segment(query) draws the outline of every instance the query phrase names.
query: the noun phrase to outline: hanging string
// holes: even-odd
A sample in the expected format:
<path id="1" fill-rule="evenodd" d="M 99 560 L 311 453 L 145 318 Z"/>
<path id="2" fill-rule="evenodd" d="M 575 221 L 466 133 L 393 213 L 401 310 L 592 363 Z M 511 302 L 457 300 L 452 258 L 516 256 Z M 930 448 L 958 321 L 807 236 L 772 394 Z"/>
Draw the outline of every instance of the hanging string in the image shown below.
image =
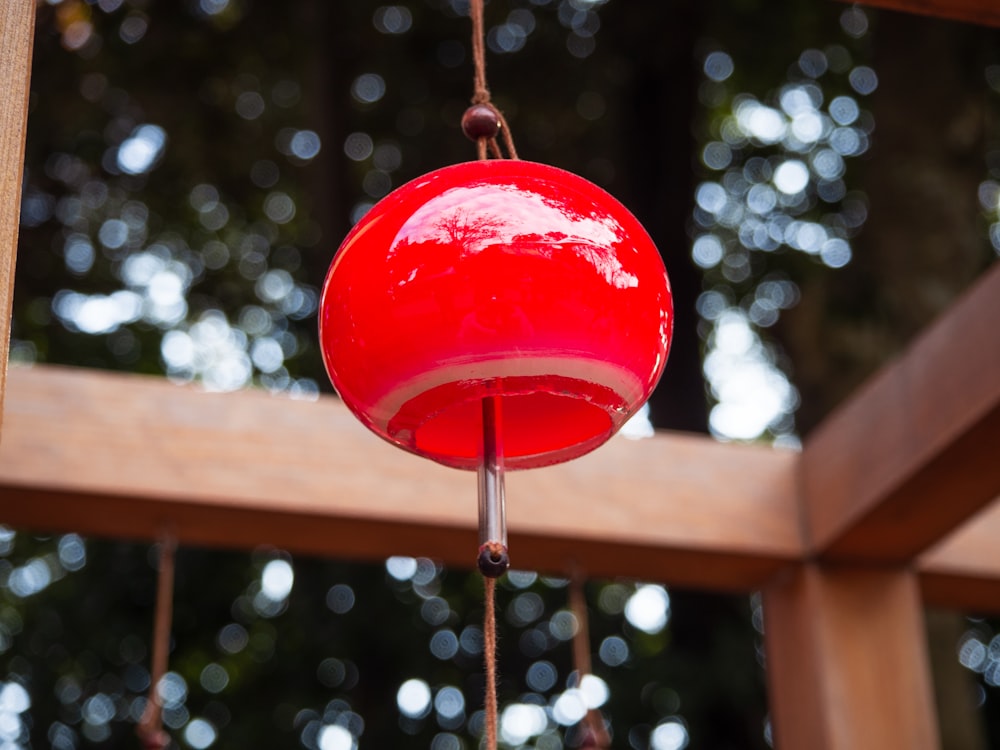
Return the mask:
<path id="1" fill-rule="evenodd" d="M 470 16 L 472 24 L 472 46 L 474 65 L 474 93 L 472 99 L 472 104 L 488 104 L 490 100 L 490 94 L 486 80 L 485 65 L 484 0 L 470 0 Z"/>
<path id="2" fill-rule="evenodd" d="M 470 0 L 470 16 L 472 23 L 472 47 L 474 67 L 472 106 L 466 112 L 462 119 L 462 129 L 468 137 L 477 143 L 478 160 L 486 160 L 491 153 L 494 159 L 504 158 L 497 136 L 501 136 L 504 148 L 507 152 L 507 158 L 518 159 L 518 157 L 509 126 L 503 115 L 491 102 L 491 96 L 486 78 L 484 11 L 484 0 Z"/>
<path id="3" fill-rule="evenodd" d="M 153 650 L 149 694 L 144 712 L 137 725 L 136 732 L 145 750 L 165 750 L 170 744 L 170 736 L 162 729 L 162 704 L 158 691 L 159 684 L 167 670 L 172 618 L 172 609 L 176 539 L 171 535 L 165 534 L 159 544 L 159 567 L 153 638 Z"/>
<path id="4" fill-rule="evenodd" d="M 497 645 L 495 603 L 496 597 L 495 593 L 496 579 L 484 576 L 485 588 L 484 597 L 485 603 L 484 626 L 484 656 L 486 676 L 485 707 L 486 725 L 485 729 L 487 750 L 495 750 L 497 746 L 497 686 L 496 663 Z"/>
<path id="5" fill-rule="evenodd" d="M 484 11 L 484 0 L 470 0 L 470 16 L 472 24 L 472 47 L 474 66 L 472 106 L 463 115 L 461 124 L 465 135 L 476 143 L 478 160 L 487 160 L 490 155 L 498 160 L 505 157 L 496 137 L 500 135 L 509 159 L 518 159 L 509 126 L 503 115 L 491 102 L 491 97 L 486 78 Z M 484 659 L 486 684 L 484 701 L 486 750 L 496 750 L 498 739 L 496 596 L 496 577 L 484 575 Z M 498 542 L 488 542 L 484 545 L 495 560 L 506 556 L 506 549 Z M 494 543 L 496 548 L 489 548 Z"/>
<path id="6" fill-rule="evenodd" d="M 578 681 L 582 681 L 584 676 L 592 673 L 592 666 L 589 631 L 589 620 L 583 585 L 583 579 L 578 570 L 573 572 L 569 589 L 569 600 L 570 608 L 577 622 L 577 629 L 573 639 L 573 663 L 578 676 Z M 581 740 L 579 745 L 580 749 L 603 750 L 610 748 L 611 740 L 602 713 L 597 709 L 589 709 L 581 722 Z"/>

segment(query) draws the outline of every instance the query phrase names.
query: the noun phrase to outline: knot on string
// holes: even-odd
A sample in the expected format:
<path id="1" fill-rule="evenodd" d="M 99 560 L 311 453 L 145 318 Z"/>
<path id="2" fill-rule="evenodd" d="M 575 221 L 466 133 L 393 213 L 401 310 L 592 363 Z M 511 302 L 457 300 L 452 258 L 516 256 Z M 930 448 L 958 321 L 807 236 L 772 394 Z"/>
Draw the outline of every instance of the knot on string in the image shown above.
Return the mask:
<path id="1" fill-rule="evenodd" d="M 484 82 L 481 86 L 479 81 L 480 75 L 485 82 L 485 71 L 480 72 L 478 68 L 475 76 L 476 80 L 474 86 L 474 93 L 470 101 L 475 105 L 487 105 L 491 104 L 491 94 Z"/>

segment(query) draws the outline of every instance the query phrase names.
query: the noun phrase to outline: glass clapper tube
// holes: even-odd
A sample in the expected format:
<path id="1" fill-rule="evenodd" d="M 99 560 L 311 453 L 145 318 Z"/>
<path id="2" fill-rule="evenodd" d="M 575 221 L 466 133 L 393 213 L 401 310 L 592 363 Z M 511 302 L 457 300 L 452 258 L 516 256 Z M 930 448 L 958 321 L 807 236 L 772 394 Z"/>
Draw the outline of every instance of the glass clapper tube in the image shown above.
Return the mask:
<path id="1" fill-rule="evenodd" d="M 483 431 L 482 458 L 478 471 L 479 548 L 477 564 L 484 577 L 498 578 L 509 568 L 505 511 L 504 466 L 501 396 L 490 396 L 482 400 L 482 425 Z"/>

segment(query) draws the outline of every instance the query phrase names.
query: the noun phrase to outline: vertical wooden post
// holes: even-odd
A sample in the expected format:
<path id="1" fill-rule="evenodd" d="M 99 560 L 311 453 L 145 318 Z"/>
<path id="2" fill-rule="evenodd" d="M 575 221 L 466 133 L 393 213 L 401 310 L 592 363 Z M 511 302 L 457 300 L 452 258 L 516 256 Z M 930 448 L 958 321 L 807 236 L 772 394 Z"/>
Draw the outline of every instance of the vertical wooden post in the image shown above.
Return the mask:
<path id="1" fill-rule="evenodd" d="M 0 5 L 0 427 L 1 431 L 8 357 L 15 262 L 21 197 L 24 151 L 35 16 L 35 0 L 4 0 Z"/>
<path id="2" fill-rule="evenodd" d="M 807 562 L 780 575 L 764 593 L 765 638 L 773 734 L 777 750 L 937 750 L 940 745 L 919 588 L 915 573 L 907 569 L 833 567 Z"/>

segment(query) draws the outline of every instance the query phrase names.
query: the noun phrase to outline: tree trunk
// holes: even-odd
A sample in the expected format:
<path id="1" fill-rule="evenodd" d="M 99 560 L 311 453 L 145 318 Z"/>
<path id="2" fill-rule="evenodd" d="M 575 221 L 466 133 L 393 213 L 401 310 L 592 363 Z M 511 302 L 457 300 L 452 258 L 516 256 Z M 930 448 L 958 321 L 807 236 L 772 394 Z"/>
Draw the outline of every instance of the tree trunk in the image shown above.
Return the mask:
<path id="1" fill-rule="evenodd" d="M 671 282 L 676 319 L 668 364 L 660 384 L 650 402 L 651 419 L 655 427 L 707 433 L 707 403 L 695 304 L 702 289 L 702 277 L 691 258 L 687 228 L 693 208 L 695 139 L 692 130 L 700 74 L 694 50 L 704 22 L 698 2 L 687 0 L 677 3 L 650 3 L 646 13 L 636 13 L 626 4 L 610 3 L 605 10 L 607 27 L 627 30 L 615 35 L 629 46 L 617 52 L 633 66 L 621 135 L 623 163 L 630 195 L 622 196 L 646 228 L 662 254 Z"/>

